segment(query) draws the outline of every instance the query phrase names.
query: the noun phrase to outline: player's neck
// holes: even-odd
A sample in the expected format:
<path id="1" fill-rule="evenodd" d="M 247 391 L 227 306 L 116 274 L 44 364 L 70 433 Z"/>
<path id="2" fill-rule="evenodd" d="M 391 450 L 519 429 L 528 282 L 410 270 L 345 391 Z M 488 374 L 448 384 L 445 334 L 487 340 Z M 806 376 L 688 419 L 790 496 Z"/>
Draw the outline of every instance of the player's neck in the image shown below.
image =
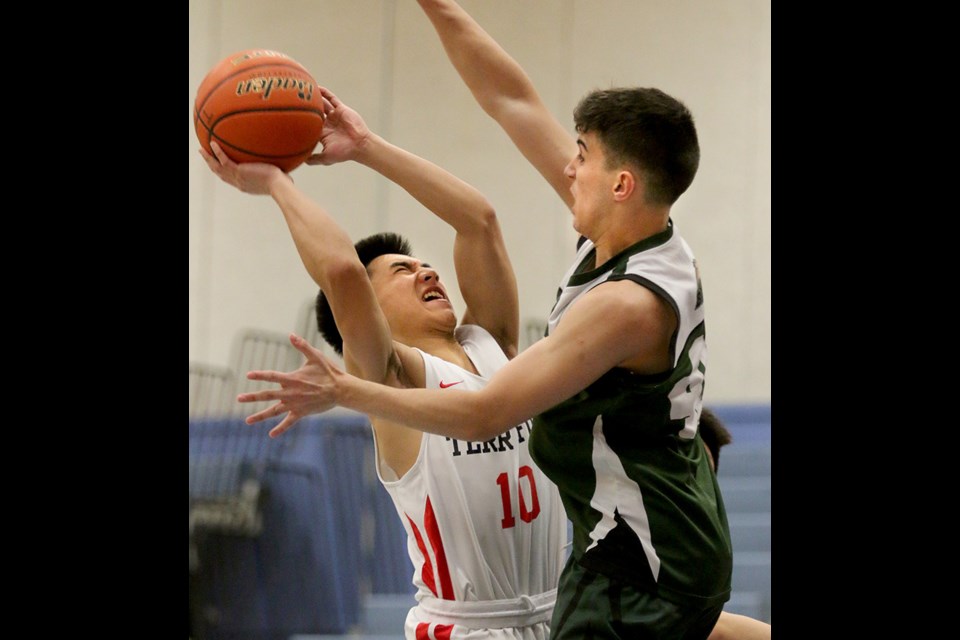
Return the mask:
<path id="1" fill-rule="evenodd" d="M 474 373 L 478 373 L 461 344 L 457 341 L 452 333 L 436 333 L 421 336 L 407 344 L 432 355 L 452 363 Z"/>
<path id="2" fill-rule="evenodd" d="M 668 226 L 669 216 L 669 209 L 654 214 L 646 212 L 627 217 L 607 229 L 596 239 L 592 239 L 596 248 L 596 265 L 599 266 L 629 247 L 666 230 Z"/>

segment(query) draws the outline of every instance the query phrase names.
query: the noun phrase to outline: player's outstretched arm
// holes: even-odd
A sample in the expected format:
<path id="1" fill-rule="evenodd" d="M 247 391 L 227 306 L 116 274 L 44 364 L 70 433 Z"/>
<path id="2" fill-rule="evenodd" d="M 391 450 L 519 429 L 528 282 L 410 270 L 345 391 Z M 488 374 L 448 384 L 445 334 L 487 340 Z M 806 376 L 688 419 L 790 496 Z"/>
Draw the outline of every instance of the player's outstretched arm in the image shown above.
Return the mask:
<path id="1" fill-rule="evenodd" d="M 452 0 L 417 0 L 433 25 L 451 62 L 483 110 L 497 121 L 521 152 L 549 183 L 568 206 L 572 206 L 572 197 L 569 191 L 570 181 L 564 176 L 564 167 L 577 153 L 575 138 L 548 110 L 525 71 L 465 10 Z"/>
<path id="2" fill-rule="evenodd" d="M 627 280 L 599 285 L 570 307 L 554 333 L 531 346 L 498 371 L 482 390 L 436 389 L 399 389 L 358 379 L 329 364 L 322 354 L 293 334 L 290 341 L 307 359 L 307 364 L 291 374 L 256 371 L 248 373 L 248 379 L 278 383 L 281 387 L 238 396 L 238 402 L 276 401 L 275 405 L 247 419 L 251 423 L 288 413 L 296 418 L 341 406 L 423 431 L 467 441 L 485 441 L 573 396 L 615 366 L 628 366 L 639 373 L 652 374 L 665 369 L 665 347 L 677 324 L 671 308 L 656 294 Z"/>

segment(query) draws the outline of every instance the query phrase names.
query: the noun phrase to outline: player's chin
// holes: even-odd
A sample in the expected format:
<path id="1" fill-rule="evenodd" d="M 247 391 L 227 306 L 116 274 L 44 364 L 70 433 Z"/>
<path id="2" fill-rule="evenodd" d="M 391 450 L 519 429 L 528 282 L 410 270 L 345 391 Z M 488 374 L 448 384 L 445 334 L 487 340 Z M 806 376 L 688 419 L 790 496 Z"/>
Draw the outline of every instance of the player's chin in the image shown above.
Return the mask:
<path id="1" fill-rule="evenodd" d="M 432 317 L 442 319 L 446 324 L 451 324 L 455 327 L 457 323 L 457 318 L 453 305 L 446 301 L 441 305 L 437 300 L 431 303 L 428 303 L 427 308 L 431 316 Z"/>

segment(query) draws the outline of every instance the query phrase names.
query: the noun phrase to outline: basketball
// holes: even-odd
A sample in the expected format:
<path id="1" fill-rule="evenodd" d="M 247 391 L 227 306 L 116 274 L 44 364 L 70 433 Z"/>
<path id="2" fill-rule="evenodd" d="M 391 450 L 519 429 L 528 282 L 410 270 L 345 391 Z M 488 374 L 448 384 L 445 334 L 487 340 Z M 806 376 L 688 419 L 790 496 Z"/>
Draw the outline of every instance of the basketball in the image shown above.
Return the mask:
<path id="1" fill-rule="evenodd" d="M 323 103 L 316 81 L 305 67 L 284 53 L 262 49 L 249 49 L 228 56 L 213 67 L 200 84 L 194 105 L 194 123 L 196 134 L 203 149 L 212 154 L 209 141 L 216 140 L 227 156 L 236 162 L 264 162 L 274 164 L 287 173 L 302 164 L 313 152 L 320 139 L 324 121 Z"/>

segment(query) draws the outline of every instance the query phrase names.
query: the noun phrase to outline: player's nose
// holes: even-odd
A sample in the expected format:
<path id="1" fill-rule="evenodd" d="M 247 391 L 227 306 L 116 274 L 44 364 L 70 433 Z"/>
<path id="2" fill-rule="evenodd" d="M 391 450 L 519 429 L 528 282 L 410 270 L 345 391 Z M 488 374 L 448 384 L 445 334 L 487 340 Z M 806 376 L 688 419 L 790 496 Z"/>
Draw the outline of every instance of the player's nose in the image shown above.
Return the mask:
<path id="1" fill-rule="evenodd" d="M 423 283 L 435 283 L 439 282 L 439 274 L 431 267 L 421 267 L 418 273 L 418 279 Z"/>

